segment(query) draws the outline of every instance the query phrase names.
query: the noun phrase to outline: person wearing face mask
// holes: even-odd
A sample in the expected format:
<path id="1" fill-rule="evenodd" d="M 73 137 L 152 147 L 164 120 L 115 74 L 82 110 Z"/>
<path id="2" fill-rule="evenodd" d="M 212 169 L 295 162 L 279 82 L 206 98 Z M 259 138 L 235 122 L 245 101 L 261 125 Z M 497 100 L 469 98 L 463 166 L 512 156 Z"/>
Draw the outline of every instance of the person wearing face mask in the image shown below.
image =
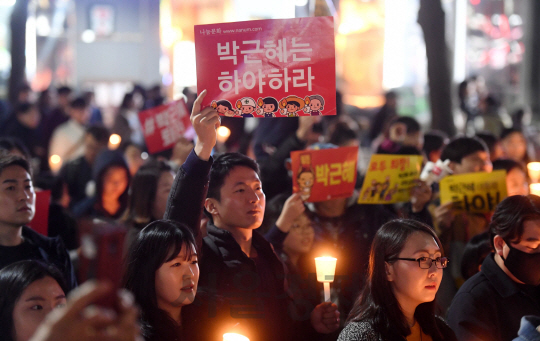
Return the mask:
<path id="1" fill-rule="evenodd" d="M 448 323 L 462 341 L 477 340 L 504 341 L 514 339 L 520 327 L 520 318 L 526 315 L 540 315 L 540 197 L 533 195 L 524 196 L 516 195 L 505 199 L 497 207 L 489 227 L 490 240 L 495 252 L 484 260 L 480 272 L 469 279 L 460 289 L 453 300 L 448 313 Z"/>

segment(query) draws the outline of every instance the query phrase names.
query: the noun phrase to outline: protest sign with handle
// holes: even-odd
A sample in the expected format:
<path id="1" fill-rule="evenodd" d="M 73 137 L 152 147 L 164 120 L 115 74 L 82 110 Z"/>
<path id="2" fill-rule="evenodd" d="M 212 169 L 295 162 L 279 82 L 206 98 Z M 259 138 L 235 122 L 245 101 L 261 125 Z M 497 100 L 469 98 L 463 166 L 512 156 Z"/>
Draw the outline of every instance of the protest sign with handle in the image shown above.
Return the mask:
<path id="1" fill-rule="evenodd" d="M 386 204 L 409 201 L 411 189 L 414 187 L 419 179 L 422 161 L 422 156 L 414 155 L 395 155 L 375 154 L 371 158 L 361 191 L 358 199 L 358 203 L 369 204 Z"/>
<path id="2" fill-rule="evenodd" d="M 454 209 L 474 213 L 488 213 L 493 211 L 498 203 L 507 197 L 506 174 L 506 170 L 499 170 L 491 173 L 482 172 L 458 175 L 446 176 L 440 183 L 441 204 L 445 204 L 450 202 L 454 202 Z"/>
<path id="3" fill-rule="evenodd" d="M 302 200 L 309 202 L 316 202 L 339 198 L 346 198 L 352 196 L 356 179 L 357 167 L 358 147 L 344 147 L 340 148 L 335 148 L 319 150 L 304 150 L 291 152 L 291 164 L 293 172 L 293 193 L 300 192 Z"/>
<path id="4" fill-rule="evenodd" d="M 277 19 L 203 25 L 195 25 L 195 38 L 198 88 L 208 90 L 207 95 L 203 102 L 203 106 L 212 105 L 222 116 L 241 117 L 282 117 L 336 115 L 336 90 L 334 32 L 333 17 L 317 17 L 311 18 Z"/>
<path id="5" fill-rule="evenodd" d="M 172 148 L 177 141 L 182 137 L 191 126 L 190 117 L 187 108 L 183 99 L 182 99 L 157 107 L 140 112 L 139 117 L 148 151 L 152 154 Z"/>

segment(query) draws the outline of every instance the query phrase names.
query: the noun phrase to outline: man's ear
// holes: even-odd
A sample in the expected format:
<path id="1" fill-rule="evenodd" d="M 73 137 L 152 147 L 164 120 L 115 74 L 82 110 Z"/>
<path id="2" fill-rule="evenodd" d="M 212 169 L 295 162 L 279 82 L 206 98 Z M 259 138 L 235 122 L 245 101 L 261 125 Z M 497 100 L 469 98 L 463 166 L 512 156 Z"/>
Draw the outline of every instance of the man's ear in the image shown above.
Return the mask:
<path id="1" fill-rule="evenodd" d="M 216 206 L 217 202 L 217 200 L 213 198 L 206 198 L 205 201 L 204 206 L 206 210 L 207 211 L 212 215 L 218 215 L 218 211 Z"/>
<path id="2" fill-rule="evenodd" d="M 495 252 L 495 253 L 502 257 L 504 257 L 503 252 L 503 248 L 506 244 L 506 243 L 501 236 L 497 235 L 494 236 L 493 240 Z"/>
<path id="3" fill-rule="evenodd" d="M 389 282 L 393 282 L 395 280 L 394 277 L 394 272 L 393 265 L 388 263 L 389 262 L 385 262 L 385 268 L 387 279 Z"/>

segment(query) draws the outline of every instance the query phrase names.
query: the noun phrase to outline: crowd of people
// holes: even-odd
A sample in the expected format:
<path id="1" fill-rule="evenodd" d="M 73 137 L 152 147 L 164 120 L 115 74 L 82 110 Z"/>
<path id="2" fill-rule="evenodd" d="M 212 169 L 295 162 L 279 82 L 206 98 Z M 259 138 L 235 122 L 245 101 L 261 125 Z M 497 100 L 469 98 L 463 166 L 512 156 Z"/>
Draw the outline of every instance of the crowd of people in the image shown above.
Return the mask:
<path id="1" fill-rule="evenodd" d="M 52 106 L 50 92 L 45 90 L 33 104 L 30 87 L 21 87 L 19 102 L 8 107 L 0 122 L 0 339 L 12 341 L 79 340 L 222 340 L 225 333 L 238 333 L 252 340 L 472 340 L 540 340 L 540 197 L 529 194 L 527 163 L 537 158 L 521 120 L 495 131 L 481 131 L 450 137 L 439 131 L 424 131 L 416 119 L 398 114 L 398 96 L 394 91 L 386 94 L 386 103 L 374 116 L 370 129 L 363 129 L 339 102 L 337 116 L 257 119 L 258 126 L 251 131 L 243 119 L 222 117 L 211 107 L 200 107 L 206 93 L 185 93 L 196 138 L 193 142 L 182 137 L 170 151 L 148 156 L 137 112 L 166 102 L 156 87 L 148 91 L 138 86 L 124 98 L 110 126 L 105 126 L 102 111 L 92 103 L 92 93 L 76 97 L 68 86 L 57 89 L 57 107 Z M 441 205 L 438 184 L 415 183 L 409 203 L 378 205 L 357 203 L 363 175 L 359 171 L 353 196 L 311 203 L 304 202 L 301 193 L 294 193 L 288 159 L 291 151 L 364 145 L 381 154 L 423 155 L 425 161 L 447 160 L 453 175 L 505 170 L 508 195 L 489 215 L 462 212 L 451 203 Z M 338 258 L 330 302 L 323 299 L 323 284 L 316 281 L 314 257 L 325 254 Z M 460 85 L 463 111 L 472 122 L 488 99 L 476 87 Z M 37 192 L 51 190 L 46 237 L 32 229 Z M 217 140 L 217 128 L 226 126 L 232 131 L 227 142 Z M 111 148 L 109 138 L 112 133 L 122 136 L 120 148 Z M 61 159 L 61 168 L 51 161 L 53 155 Z M 98 273 L 107 270 L 105 278 Z"/>

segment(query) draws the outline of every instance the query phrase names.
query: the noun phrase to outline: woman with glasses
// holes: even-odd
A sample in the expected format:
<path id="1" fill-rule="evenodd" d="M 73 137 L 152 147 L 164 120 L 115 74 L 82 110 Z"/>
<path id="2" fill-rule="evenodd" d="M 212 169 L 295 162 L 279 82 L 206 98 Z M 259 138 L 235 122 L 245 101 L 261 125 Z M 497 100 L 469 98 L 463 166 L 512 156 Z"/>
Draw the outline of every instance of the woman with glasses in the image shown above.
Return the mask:
<path id="1" fill-rule="evenodd" d="M 340 335 L 338 341 L 392 341 L 396 340 L 419 341 L 437 341 L 456 340 L 454 333 L 442 319 L 435 314 L 436 305 L 434 300 L 442 278 L 443 270 L 448 264 L 437 235 L 429 226 L 414 220 L 392 220 L 381 227 L 377 232 L 372 244 L 369 259 L 369 271 L 365 286 L 349 315 L 346 326 Z"/>

